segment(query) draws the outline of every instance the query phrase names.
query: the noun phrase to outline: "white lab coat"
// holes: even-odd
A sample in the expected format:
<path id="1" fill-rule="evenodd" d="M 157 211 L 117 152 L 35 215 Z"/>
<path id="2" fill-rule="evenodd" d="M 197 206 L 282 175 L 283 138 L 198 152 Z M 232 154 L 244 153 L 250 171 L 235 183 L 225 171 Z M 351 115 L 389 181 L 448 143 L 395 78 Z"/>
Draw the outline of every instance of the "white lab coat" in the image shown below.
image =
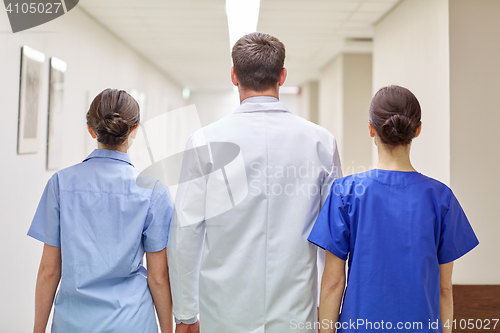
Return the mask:
<path id="1" fill-rule="evenodd" d="M 318 288 L 317 248 L 307 238 L 334 179 L 341 177 L 340 161 L 334 136 L 326 130 L 293 114 L 280 102 L 265 103 L 244 103 L 233 113 L 195 133 L 190 140 L 188 147 L 197 147 L 215 142 L 235 143 L 240 149 L 237 157 L 224 167 L 217 166 L 217 161 L 211 160 L 212 165 L 183 166 L 188 169 L 211 168 L 211 172 L 200 178 L 179 185 L 176 201 L 176 214 L 172 222 L 168 245 L 169 270 L 175 317 L 179 319 L 189 319 L 199 314 L 202 333 L 250 333 L 317 332 L 316 329 L 298 329 L 300 323 L 317 322 Z"/>

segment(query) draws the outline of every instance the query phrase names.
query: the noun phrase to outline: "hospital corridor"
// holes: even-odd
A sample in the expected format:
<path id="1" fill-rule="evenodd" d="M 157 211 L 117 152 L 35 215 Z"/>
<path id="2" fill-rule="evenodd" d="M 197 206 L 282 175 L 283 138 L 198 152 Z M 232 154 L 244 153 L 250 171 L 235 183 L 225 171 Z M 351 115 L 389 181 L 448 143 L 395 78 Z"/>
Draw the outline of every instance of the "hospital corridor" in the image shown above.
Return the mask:
<path id="1" fill-rule="evenodd" d="M 2 161 L 0 195 L 1 228 L 0 241 L 4 264 L 0 282 L 0 333 L 44 332 L 85 333 L 200 332 L 204 333 L 367 332 L 394 329 L 416 332 L 500 332 L 500 0 L 63 0 L 41 1 L 5 0 L 0 12 L 0 95 Z"/>

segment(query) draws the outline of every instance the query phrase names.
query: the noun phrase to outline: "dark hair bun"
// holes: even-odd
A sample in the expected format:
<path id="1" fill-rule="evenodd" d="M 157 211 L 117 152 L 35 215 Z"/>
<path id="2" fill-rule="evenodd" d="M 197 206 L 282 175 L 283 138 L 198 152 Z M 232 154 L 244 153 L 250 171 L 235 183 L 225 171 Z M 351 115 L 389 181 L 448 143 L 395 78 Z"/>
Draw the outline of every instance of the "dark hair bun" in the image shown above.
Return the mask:
<path id="1" fill-rule="evenodd" d="M 116 146 L 122 144 L 127 138 L 130 130 L 129 125 L 124 119 L 122 119 L 119 113 L 107 114 L 97 125 L 96 128 L 96 134 L 99 138 L 99 142 L 111 146 Z"/>
<path id="2" fill-rule="evenodd" d="M 379 133 L 378 133 L 381 139 L 384 143 L 390 143 L 396 145 L 406 145 L 410 143 L 413 138 L 415 134 L 413 128 L 411 119 L 403 115 L 396 114 L 389 117 L 381 127 Z"/>
<path id="3" fill-rule="evenodd" d="M 87 123 L 93 130 L 97 137 L 98 142 L 111 147 L 115 147 L 125 143 L 131 131 L 140 121 L 140 111 L 137 102 L 127 92 L 114 89 L 106 89 L 97 96 L 93 101 L 87 114 Z"/>
<path id="4" fill-rule="evenodd" d="M 376 131 L 382 143 L 393 146 L 404 145 L 410 144 L 421 124 L 421 111 L 419 103 L 415 96 L 408 89 L 398 86 L 389 86 L 381 89 L 376 93 L 372 100 L 370 107 L 370 122 Z"/>

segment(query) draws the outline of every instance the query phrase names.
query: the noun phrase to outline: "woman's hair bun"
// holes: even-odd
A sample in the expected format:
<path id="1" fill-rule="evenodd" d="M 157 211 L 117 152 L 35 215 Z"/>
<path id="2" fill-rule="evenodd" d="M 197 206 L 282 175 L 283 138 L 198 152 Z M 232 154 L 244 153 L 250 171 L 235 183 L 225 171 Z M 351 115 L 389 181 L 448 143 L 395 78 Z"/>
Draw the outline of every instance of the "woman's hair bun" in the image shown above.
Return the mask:
<path id="1" fill-rule="evenodd" d="M 111 147 L 119 146 L 126 141 L 131 131 L 140 121 L 140 112 L 139 107 L 134 98 L 124 91 L 113 89 L 106 89 L 97 96 L 93 101 L 87 114 L 87 123 L 93 130 L 97 137 L 98 142 Z"/>
<path id="2" fill-rule="evenodd" d="M 410 144 L 421 124 L 421 111 L 419 103 L 415 96 L 408 89 L 398 86 L 389 86 L 381 89 L 377 92 L 372 100 L 370 108 L 370 123 L 375 129 L 382 143 L 393 146 L 404 145 Z"/>
<path id="3" fill-rule="evenodd" d="M 383 142 L 391 143 L 395 145 L 406 145 L 410 143 L 414 136 L 415 132 L 412 127 L 411 119 L 403 115 L 395 114 L 388 118 L 381 127 L 380 130 L 379 135 Z"/>
<path id="4" fill-rule="evenodd" d="M 129 126 L 126 121 L 124 121 L 118 113 L 115 113 L 106 115 L 97 125 L 96 128 L 96 135 L 100 138 L 100 142 L 101 142 L 110 146 L 116 146 L 122 144 L 127 138 L 129 131 Z"/>

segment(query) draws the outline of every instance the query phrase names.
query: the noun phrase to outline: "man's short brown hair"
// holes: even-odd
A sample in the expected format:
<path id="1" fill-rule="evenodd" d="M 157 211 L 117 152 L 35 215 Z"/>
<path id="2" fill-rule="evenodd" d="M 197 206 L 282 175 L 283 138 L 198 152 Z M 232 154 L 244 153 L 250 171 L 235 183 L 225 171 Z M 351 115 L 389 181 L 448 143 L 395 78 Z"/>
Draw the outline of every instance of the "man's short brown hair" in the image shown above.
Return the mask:
<path id="1" fill-rule="evenodd" d="M 246 35 L 239 39 L 235 44 L 232 50 L 232 56 L 234 69 L 238 78 L 239 84 L 242 88 L 250 89 L 254 91 L 263 91 L 273 87 L 278 83 L 281 72 L 284 66 L 285 54 L 285 46 L 275 37 L 267 33 L 255 32 Z"/>

